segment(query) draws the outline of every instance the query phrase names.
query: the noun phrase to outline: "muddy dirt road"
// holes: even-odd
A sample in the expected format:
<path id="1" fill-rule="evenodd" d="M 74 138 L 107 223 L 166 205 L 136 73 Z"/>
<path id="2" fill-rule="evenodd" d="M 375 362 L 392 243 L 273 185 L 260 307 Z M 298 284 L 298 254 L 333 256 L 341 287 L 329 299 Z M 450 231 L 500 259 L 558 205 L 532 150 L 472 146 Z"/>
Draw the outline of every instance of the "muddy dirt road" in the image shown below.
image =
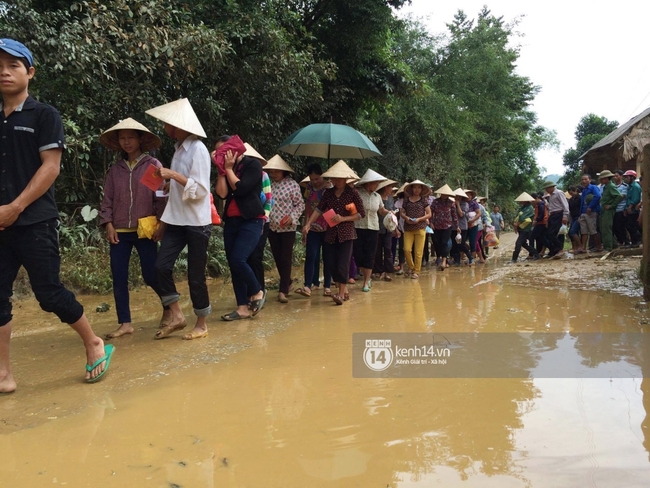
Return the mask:
<path id="1" fill-rule="evenodd" d="M 114 340 L 117 350 L 109 375 L 97 385 L 83 384 L 84 353 L 76 336 L 29 300 L 18 302 L 12 347 L 14 372 L 20 388 L 12 395 L 0 396 L 0 487 L 347 487 L 414 488 L 436 486 L 501 487 L 643 487 L 650 478 L 650 386 L 649 351 L 626 339 L 610 346 L 579 339 L 611 333 L 631 335 L 647 331 L 648 313 L 633 282 L 623 287 L 610 279 L 638 265 L 632 258 L 591 275 L 582 270 L 611 264 L 555 262 L 506 266 L 513 240 L 506 236 L 499 251 L 482 267 L 424 271 L 418 281 L 396 277 L 393 283 L 376 283 L 369 294 L 353 288 L 351 301 L 339 307 L 316 293 L 309 299 L 292 294 L 287 305 L 271 300 L 256 319 L 232 323 L 220 322 L 218 316 L 233 309 L 231 287 L 213 283 L 210 290 L 214 310 L 208 338 L 189 342 L 176 337 L 153 341 L 159 315 L 152 291 L 142 290 L 132 294 L 135 335 Z M 352 334 L 358 332 L 557 333 L 544 350 L 499 350 L 513 370 L 511 378 L 354 378 L 352 374 Z M 542 365 L 560 354 L 581 369 L 615 364 L 630 371 L 629 378 L 521 378 L 525 364 Z M 81 297 L 97 333 L 114 330 L 114 312 L 96 313 L 95 308 L 110 297 Z M 598 285 L 600 279 L 615 286 Z"/>

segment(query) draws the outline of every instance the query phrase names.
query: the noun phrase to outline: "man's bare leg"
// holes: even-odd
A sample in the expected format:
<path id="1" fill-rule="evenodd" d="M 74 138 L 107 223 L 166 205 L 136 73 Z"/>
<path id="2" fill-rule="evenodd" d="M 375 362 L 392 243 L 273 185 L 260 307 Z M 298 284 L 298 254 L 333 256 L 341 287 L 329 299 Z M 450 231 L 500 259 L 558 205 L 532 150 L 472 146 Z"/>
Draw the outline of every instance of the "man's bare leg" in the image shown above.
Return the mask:
<path id="1" fill-rule="evenodd" d="M 70 325 L 80 336 L 84 344 L 86 350 L 87 364 L 91 365 L 101 358 L 105 355 L 104 348 L 104 341 L 94 333 L 85 314 L 85 312 L 78 321 Z M 88 380 L 96 377 L 105 369 L 105 361 L 104 361 L 91 371 L 86 373 L 85 378 Z"/>
<path id="2" fill-rule="evenodd" d="M 12 327 L 12 323 L 11 321 L 0 328 L 0 393 L 10 393 L 16 390 L 17 385 L 11 373 L 10 356 L 10 342 Z"/>

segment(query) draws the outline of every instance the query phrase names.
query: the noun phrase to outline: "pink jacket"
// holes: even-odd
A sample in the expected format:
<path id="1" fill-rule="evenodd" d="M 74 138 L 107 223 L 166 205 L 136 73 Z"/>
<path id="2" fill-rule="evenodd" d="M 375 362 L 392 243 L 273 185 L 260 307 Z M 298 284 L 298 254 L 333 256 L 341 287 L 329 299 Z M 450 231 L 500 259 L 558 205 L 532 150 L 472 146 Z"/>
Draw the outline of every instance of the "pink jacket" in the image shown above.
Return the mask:
<path id="1" fill-rule="evenodd" d="M 162 167 L 161 163 L 156 159 L 148 155 L 144 155 L 131 172 L 126 162 L 122 159 L 116 162 L 109 170 L 107 174 L 104 189 L 104 195 L 99 214 L 101 227 L 111 222 L 116 229 L 125 228 L 135 228 L 138 224 L 138 219 L 152 215 L 161 216 L 166 203 L 165 199 L 156 197 L 155 193 L 141 183 L 140 180 L 148 166 L 152 164 L 158 167 Z"/>

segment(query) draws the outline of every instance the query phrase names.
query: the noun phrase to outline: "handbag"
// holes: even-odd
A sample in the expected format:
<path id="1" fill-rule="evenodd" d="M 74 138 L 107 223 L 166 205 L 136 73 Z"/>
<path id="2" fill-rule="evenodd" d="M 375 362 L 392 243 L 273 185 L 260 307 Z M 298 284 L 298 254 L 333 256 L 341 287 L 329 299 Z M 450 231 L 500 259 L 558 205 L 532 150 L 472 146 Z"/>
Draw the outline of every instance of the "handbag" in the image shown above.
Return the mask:
<path id="1" fill-rule="evenodd" d="M 156 216 L 149 216 L 138 219 L 138 227 L 137 232 L 138 238 L 145 239 L 152 239 L 154 234 L 158 227 L 158 220 Z"/>

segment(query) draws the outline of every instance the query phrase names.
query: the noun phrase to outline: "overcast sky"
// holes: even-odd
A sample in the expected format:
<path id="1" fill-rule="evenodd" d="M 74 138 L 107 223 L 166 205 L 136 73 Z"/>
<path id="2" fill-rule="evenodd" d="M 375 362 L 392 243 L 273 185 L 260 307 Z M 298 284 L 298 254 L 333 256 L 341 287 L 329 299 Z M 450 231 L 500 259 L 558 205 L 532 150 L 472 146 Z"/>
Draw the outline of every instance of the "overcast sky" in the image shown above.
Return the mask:
<path id="1" fill-rule="evenodd" d="M 400 16 L 409 13 L 422 18 L 432 33 L 443 33 L 459 8 L 474 19 L 485 4 L 495 16 L 503 16 L 506 23 L 522 15 L 517 31 L 524 35 L 514 41 L 522 46 L 517 73 L 528 77 L 542 89 L 533 106 L 541 125 L 556 131 L 561 144 L 560 152 L 542 151 L 537 155 L 538 163 L 548 173 L 563 174 L 562 155 L 565 150 L 575 146 L 574 131 L 581 117 L 591 112 L 622 124 L 650 106 L 650 56 L 649 41 L 650 1 L 556 0 L 539 1 L 523 0 L 454 0 L 447 2 L 439 0 L 412 0 L 412 4 L 400 10 Z"/>

